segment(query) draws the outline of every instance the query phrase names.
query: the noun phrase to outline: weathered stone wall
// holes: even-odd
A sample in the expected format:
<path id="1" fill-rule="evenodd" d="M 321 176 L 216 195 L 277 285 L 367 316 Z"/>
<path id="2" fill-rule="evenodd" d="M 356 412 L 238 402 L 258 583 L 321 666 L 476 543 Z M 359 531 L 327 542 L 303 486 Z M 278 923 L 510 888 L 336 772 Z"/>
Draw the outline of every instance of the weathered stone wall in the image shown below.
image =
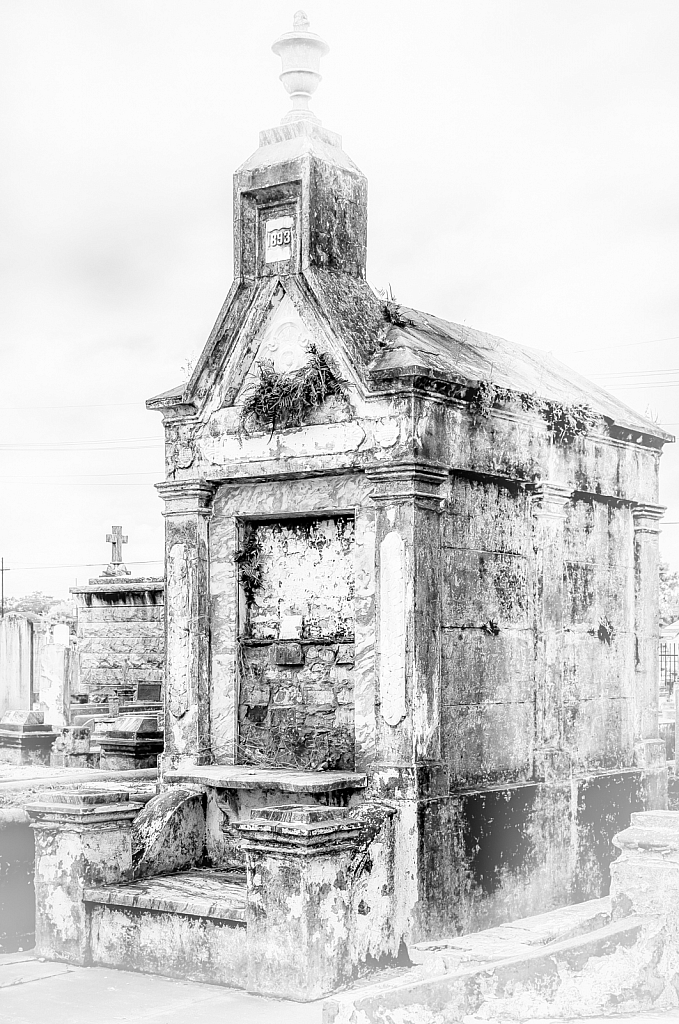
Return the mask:
<path id="1" fill-rule="evenodd" d="M 533 777 L 533 748 L 539 744 L 534 709 L 546 684 L 543 664 L 535 659 L 542 635 L 548 634 L 550 668 L 556 681 L 546 695 L 551 706 L 542 712 L 555 720 L 553 738 L 577 769 L 600 769 L 632 766 L 634 747 L 635 658 L 633 521 L 630 506 L 576 494 L 563 504 L 563 557 L 541 564 L 528 490 L 488 481 L 453 477 L 442 521 L 444 579 L 442 663 L 443 748 L 455 781 L 473 785 L 485 781 L 527 781 Z M 548 609 L 547 622 L 541 622 L 540 603 L 545 601 L 557 606 Z"/>
<path id="2" fill-rule="evenodd" d="M 240 648 L 240 684 L 239 735 L 241 760 L 319 769 L 352 769 L 354 765 L 354 705 L 353 682 L 355 628 L 354 601 L 354 517 L 317 518 L 255 524 L 248 528 L 262 580 L 246 605 Z"/>
<path id="3" fill-rule="evenodd" d="M 624 767 L 632 764 L 634 741 L 634 695 L 635 673 L 633 523 L 630 509 L 590 498 L 577 498 L 567 505 L 564 534 L 564 619 L 563 662 L 564 744 L 579 767 L 596 768 Z"/>
<path id="4" fill-rule="evenodd" d="M 33 654 L 34 634 L 33 623 L 22 615 L 10 612 L 0 619 L 0 719 L 6 710 L 30 710 L 34 694 L 33 690 L 34 664 Z"/>
<path id="5" fill-rule="evenodd" d="M 532 623 L 532 585 L 529 560 L 531 538 L 526 493 L 497 483 L 453 477 L 442 521 L 443 587 L 442 674 L 442 754 L 450 765 L 453 785 L 465 785 L 488 781 L 527 781 L 533 776 L 535 659 Z"/>
<path id="6" fill-rule="evenodd" d="M 417 934 L 429 935 L 472 932 L 567 904 L 606 895 L 610 882 L 610 865 L 616 855 L 612 837 L 629 822 L 631 813 L 648 806 L 647 778 L 641 769 L 625 769 L 551 783 L 521 783 L 484 789 L 474 788 L 424 803 L 420 811 L 420 831 L 424 838 L 420 849 L 419 885 L 415 927 Z"/>
<path id="7" fill-rule="evenodd" d="M 165 645 L 164 628 L 164 588 L 121 591 L 112 586 L 108 592 L 100 588 L 74 588 L 78 601 L 77 649 L 78 669 L 78 692 L 90 695 L 116 691 L 132 695 L 138 682 L 162 683 Z"/>

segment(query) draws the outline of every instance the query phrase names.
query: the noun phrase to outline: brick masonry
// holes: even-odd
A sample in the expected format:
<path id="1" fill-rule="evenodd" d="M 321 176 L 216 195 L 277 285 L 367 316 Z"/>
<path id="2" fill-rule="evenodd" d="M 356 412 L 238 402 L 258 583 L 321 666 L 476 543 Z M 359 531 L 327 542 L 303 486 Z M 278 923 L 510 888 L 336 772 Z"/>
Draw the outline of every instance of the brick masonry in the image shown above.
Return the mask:
<path id="1" fill-rule="evenodd" d="M 311 518 L 255 526 L 253 540 L 261 572 L 261 584 L 246 604 L 244 628 L 240 641 L 241 661 L 239 719 L 242 759 L 320 769 L 350 769 L 354 767 L 354 518 L 345 516 L 321 519 Z M 300 634 L 294 639 L 295 627 Z"/>
<path id="2" fill-rule="evenodd" d="M 78 604 L 77 647 L 78 668 L 75 692 L 90 695 L 118 692 L 127 695 L 133 695 L 139 682 L 162 683 L 164 658 L 164 589 L 161 580 L 142 580 L 135 583 L 129 580 L 124 583 L 94 581 L 87 587 L 73 588 Z"/>

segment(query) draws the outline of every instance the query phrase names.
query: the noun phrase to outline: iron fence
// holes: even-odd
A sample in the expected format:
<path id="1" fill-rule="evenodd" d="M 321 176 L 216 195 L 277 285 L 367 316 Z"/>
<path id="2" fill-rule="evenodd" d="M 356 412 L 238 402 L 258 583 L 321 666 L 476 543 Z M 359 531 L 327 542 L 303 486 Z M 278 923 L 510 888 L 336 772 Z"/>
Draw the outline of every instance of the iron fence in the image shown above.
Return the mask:
<path id="1" fill-rule="evenodd" d="M 660 678 L 660 686 L 669 696 L 673 693 L 675 684 L 679 676 L 679 643 L 665 643 L 661 642 L 659 648 Z"/>

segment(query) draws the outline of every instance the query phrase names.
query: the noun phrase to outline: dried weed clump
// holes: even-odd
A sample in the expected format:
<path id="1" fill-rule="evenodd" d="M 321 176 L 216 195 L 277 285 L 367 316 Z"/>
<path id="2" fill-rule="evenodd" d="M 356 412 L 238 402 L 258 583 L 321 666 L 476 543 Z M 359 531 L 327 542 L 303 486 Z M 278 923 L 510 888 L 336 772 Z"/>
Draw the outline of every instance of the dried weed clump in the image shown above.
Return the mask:
<path id="1" fill-rule="evenodd" d="M 263 361 L 259 366 L 260 382 L 246 395 L 241 414 L 241 427 L 245 432 L 270 427 L 272 431 L 301 425 L 311 410 L 320 406 L 329 398 L 333 397 L 346 400 L 348 384 L 340 376 L 334 363 L 330 357 L 318 351 L 314 345 L 308 345 L 309 362 L 299 369 L 285 373 L 278 373 L 271 362 Z"/>
<path id="2" fill-rule="evenodd" d="M 469 402 L 470 410 L 475 420 L 488 418 L 495 407 L 502 404 L 517 403 L 524 412 L 537 412 L 545 419 L 548 429 L 556 443 L 568 445 L 573 443 L 577 437 L 586 435 L 597 421 L 597 416 L 588 404 L 582 403 L 570 403 L 553 400 L 542 400 L 535 393 L 515 392 L 510 389 L 499 386 L 487 379 L 481 379 L 475 387 L 469 389 Z"/>

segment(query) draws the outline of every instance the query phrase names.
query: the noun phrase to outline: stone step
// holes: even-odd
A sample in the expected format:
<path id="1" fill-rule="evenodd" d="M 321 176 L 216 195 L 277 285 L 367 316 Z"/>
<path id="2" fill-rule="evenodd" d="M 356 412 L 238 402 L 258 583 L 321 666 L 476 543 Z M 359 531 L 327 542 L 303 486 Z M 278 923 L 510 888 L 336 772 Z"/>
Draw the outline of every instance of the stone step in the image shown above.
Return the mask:
<path id="1" fill-rule="evenodd" d="M 432 974 L 422 965 L 410 969 L 410 973 L 384 981 L 379 980 L 329 997 L 323 1004 L 323 1024 L 383 1024 L 387 1021 L 428 1021 L 455 1022 L 469 1019 L 491 1021 L 566 1018 L 575 1008 L 585 1016 L 595 1016 L 596 1012 L 588 1012 L 587 1001 L 613 1006 L 620 995 L 620 979 L 633 978 L 635 944 L 652 923 L 650 918 L 633 915 L 568 939 L 530 946 L 517 952 L 507 947 L 505 957 L 453 965 L 448 969 Z"/>
<path id="2" fill-rule="evenodd" d="M 426 966 L 430 971 L 449 970 L 461 965 L 499 960 L 526 952 L 537 946 L 553 943 L 576 937 L 607 925 L 611 919 L 611 900 L 609 896 L 561 908 L 474 933 L 418 943 L 408 947 L 412 963 Z"/>
<path id="3" fill-rule="evenodd" d="M 174 874 L 151 877 L 127 883 L 87 888 L 83 894 L 90 916 L 92 962 L 96 965 L 241 988 L 245 986 L 247 974 L 246 911 L 247 896 L 245 876 L 239 873 L 204 869 L 195 869 Z"/>
<path id="4" fill-rule="evenodd" d="M 245 874 L 207 869 L 194 869 L 173 874 L 156 876 L 119 884 L 87 888 L 84 893 L 84 902 L 114 907 L 147 910 L 244 923 L 247 898 Z"/>

